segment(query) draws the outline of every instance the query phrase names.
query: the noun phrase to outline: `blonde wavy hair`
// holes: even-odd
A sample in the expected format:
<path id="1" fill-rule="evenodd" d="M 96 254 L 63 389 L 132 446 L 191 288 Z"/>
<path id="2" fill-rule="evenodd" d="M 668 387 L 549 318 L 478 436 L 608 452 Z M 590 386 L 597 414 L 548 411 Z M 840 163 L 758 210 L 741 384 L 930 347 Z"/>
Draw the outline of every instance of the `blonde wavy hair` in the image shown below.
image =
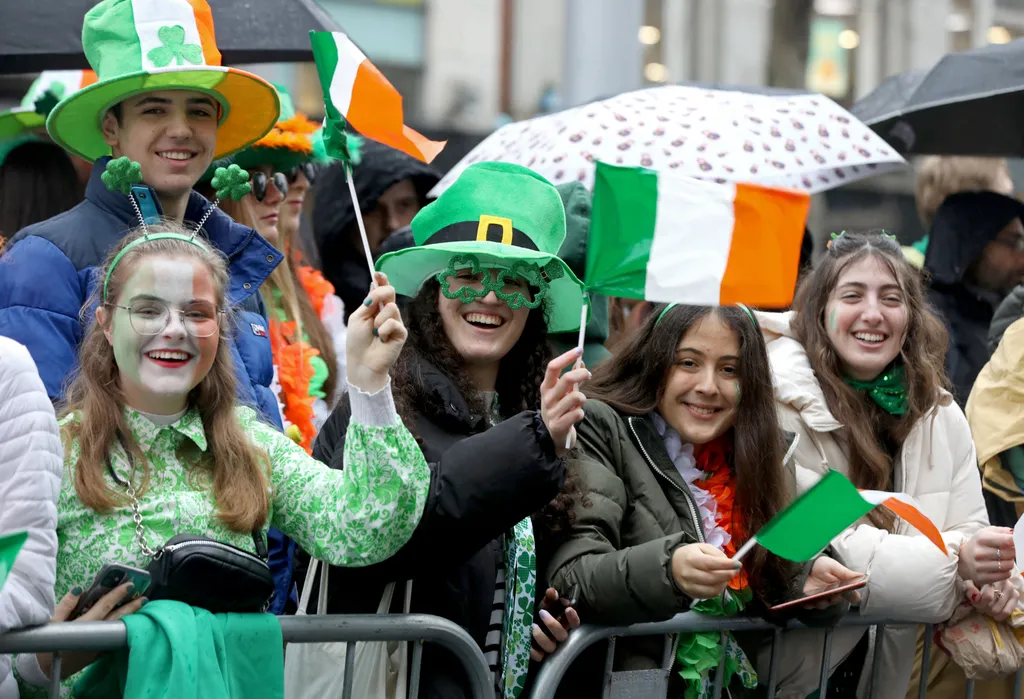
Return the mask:
<path id="1" fill-rule="evenodd" d="M 291 248 L 292 233 L 282 230 L 279 222 L 279 240 L 278 249 L 285 254 L 285 258 L 273 271 L 261 287 L 265 301 L 271 309 L 277 310 L 277 301 L 272 291 L 276 288 L 281 294 L 281 303 L 285 315 L 296 323 L 296 334 L 297 338 L 308 337 L 309 345 L 318 351 L 329 372 L 323 386 L 327 404 L 333 408 L 336 402 L 338 385 L 337 366 L 337 355 L 333 340 L 316 311 L 298 276 L 299 264 Z M 220 202 L 220 208 L 239 224 L 256 230 L 256 219 L 246 199 L 236 202 L 229 199 Z"/>
<path id="2" fill-rule="evenodd" d="M 219 517 L 230 530 L 243 533 L 261 529 L 268 519 L 270 504 L 268 491 L 269 457 L 251 443 L 236 417 L 236 378 L 226 335 L 232 325 L 230 313 L 221 325 L 219 343 L 211 370 L 189 394 L 188 405 L 198 410 L 209 442 L 205 454 L 188 441 L 180 448 L 177 456 L 193 469 L 190 478 L 197 483 L 211 478 Z M 65 450 L 77 438 L 80 449 L 74 481 L 78 498 L 92 510 L 104 513 L 128 503 L 124 494 L 107 485 L 104 476 L 108 451 L 121 435 L 135 463 L 134 479 L 141 468 L 140 494 L 150 485 L 151 465 L 134 438 L 124 415 L 125 401 L 113 348 L 104 335 L 113 318 L 109 314 L 105 324 L 92 320 L 80 348 L 80 368 L 67 390 L 64 414 L 76 413 L 79 420 L 69 422 L 64 429 Z M 140 228 L 128 234 L 110 254 L 100 273 L 94 294 L 82 309 L 83 323 L 88 309 L 103 303 L 116 303 L 133 271 L 147 257 L 188 259 L 205 265 L 213 278 L 217 308 L 227 310 L 226 292 L 229 282 L 226 258 L 216 249 L 175 239 L 160 239 L 137 244 L 122 257 L 109 278 L 106 302 L 103 298 L 103 282 L 115 256 L 130 243 L 144 235 Z M 191 231 L 176 223 L 166 222 L 149 226 L 149 233 L 165 232 L 191 235 Z"/>

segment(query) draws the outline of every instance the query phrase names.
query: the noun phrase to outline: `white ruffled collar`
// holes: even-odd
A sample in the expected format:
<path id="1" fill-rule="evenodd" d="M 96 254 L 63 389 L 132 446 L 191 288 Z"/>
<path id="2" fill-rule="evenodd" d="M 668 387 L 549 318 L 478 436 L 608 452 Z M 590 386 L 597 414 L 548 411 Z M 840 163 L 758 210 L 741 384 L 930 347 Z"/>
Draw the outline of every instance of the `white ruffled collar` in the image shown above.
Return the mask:
<path id="1" fill-rule="evenodd" d="M 693 445 L 682 441 L 681 436 L 655 411 L 651 416 L 658 432 L 662 437 L 667 454 L 688 487 L 698 507 L 707 543 L 721 550 L 731 541 L 731 535 L 717 523 L 717 503 L 712 495 L 695 485 L 696 481 L 705 479 L 705 473 L 696 467 Z"/>

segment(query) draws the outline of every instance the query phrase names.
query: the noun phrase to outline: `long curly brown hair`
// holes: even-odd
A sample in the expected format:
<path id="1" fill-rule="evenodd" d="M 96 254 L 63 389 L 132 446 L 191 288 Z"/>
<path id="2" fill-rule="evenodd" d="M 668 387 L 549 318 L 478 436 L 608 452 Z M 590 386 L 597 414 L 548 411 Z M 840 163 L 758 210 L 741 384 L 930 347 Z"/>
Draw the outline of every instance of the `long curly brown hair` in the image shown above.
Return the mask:
<path id="1" fill-rule="evenodd" d="M 665 392 L 666 382 L 676 360 L 678 344 L 688 331 L 713 313 L 736 334 L 740 344 L 739 379 L 741 398 L 733 426 L 733 457 L 731 465 L 736 475 L 736 504 L 733 517 L 742 517 L 742 529 L 749 533 L 757 532 L 786 505 L 788 496 L 783 469 L 786 444 L 777 414 L 767 353 L 760 326 L 744 309 L 728 306 L 712 307 L 677 305 L 665 312 L 666 305 L 655 307 L 641 327 L 613 358 L 598 367 L 586 388 L 587 398 L 600 400 L 624 414 L 640 416 L 655 412 Z M 788 563 L 756 546 L 745 566 L 753 591 L 764 601 L 779 599 L 788 589 L 791 570 Z M 745 542 L 736 541 L 737 549 Z"/>
<path id="2" fill-rule="evenodd" d="M 465 400 L 472 414 L 485 416 L 489 411 L 465 369 L 463 360 L 446 333 L 438 305 L 440 286 L 436 280 L 430 278 L 406 307 L 404 314 L 409 337 L 392 371 L 392 385 L 396 409 L 408 429 L 419 439 L 416 424 L 417 407 L 437 399 L 426 390 L 420 375 L 421 359 L 429 361 L 454 385 Z M 502 420 L 527 410 L 540 410 L 540 386 L 553 352 L 547 341 L 547 321 L 542 308 L 530 311 L 520 338 L 500 362 L 496 385 Z M 571 523 L 573 496 L 578 490 L 578 478 L 568 473 L 563 488 L 555 499 L 533 517 L 538 541 L 568 530 Z"/>
<path id="3" fill-rule="evenodd" d="M 906 260 L 897 241 L 878 231 L 845 233 L 832 240 L 827 252 L 798 290 L 794 304 L 796 313 L 791 326 L 795 338 L 802 344 L 821 387 L 828 407 L 838 422 L 845 426 L 845 447 L 849 464 L 849 476 L 854 485 L 861 489 L 890 490 L 895 460 L 881 445 L 888 441 L 901 446 L 912 428 L 938 404 L 948 402 L 950 394 L 941 392 L 950 386 L 943 367 L 948 338 L 947 330 L 927 302 L 920 274 Z M 842 378 L 840 357 L 829 340 L 826 325 L 827 304 L 844 271 L 852 265 L 869 257 L 875 257 L 890 271 L 902 291 L 907 310 L 907 325 L 898 360 L 902 364 L 906 375 L 908 407 L 904 416 L 892 416 L 882 410 L 863 393 L 855 391 Z M 877 526 L 890 530 L 895 519 L 875 513 L 870 516 Z"/>

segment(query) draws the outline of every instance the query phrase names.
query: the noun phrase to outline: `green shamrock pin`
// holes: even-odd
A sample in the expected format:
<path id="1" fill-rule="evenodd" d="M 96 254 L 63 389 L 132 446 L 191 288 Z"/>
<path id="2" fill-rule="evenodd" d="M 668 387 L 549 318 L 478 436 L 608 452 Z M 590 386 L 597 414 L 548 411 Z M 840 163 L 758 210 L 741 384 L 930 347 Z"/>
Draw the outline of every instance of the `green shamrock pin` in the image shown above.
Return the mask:
<path id="1" fill-rule="evenodd" d="M 48 116 L 52 110 L 63 97 L 65 92 L 65 87 L 63 83 L 55 82 L 50 84 L 46 90 L 34 101 L 34 112 L 42 116 Z"/>
<path id="2" fill-rule="evenodd" d="M 137 162 L 132 161 L 126 156 L 110 160 L 100 178 L 105 185 L 111 192 L 119 192 L 127 196 L 131 191 L 132 186 L 142 182 L 141 165 Z"/>
<path id="3" fill-rule="evenodd" d="M 203 57 L 201 46 L 197 44 L 185 44 L 185 28 L 179 25 L 161 27 L 158 31 L 158 37 L 163 45 L 150 50 L 146 55 L 156 67 L 161 68 L 168 66 L 172 61 L 176 60 L 178 66 L 182 66 L 187 61 L 192 64 L 198 65 L 202 63 Z"/>
<path id="4" fill-rule="evenodd" d="M 248 172 L 236 164 L 232 164 L 227 167 L 217 167 L 211 182 L 217 198 L 238 201 L 251 191 L 250 177 Z"/>

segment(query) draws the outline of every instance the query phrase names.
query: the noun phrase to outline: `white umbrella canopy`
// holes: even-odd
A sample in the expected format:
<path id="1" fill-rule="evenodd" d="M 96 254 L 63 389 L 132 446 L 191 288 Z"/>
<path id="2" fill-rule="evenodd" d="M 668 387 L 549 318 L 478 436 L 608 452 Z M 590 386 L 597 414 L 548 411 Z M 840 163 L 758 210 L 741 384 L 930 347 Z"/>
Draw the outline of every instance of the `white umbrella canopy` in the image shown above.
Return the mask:
<path id="1" fill-rule="evenodd" d="M 684 86 L 663 86 L 624 94 L 557 113 L 506 125 L 481 142 L 440 181 L 429 195 L 437 197 L 472 163 L 486 161 L 513 162 L 533 169 L 556 185 L 578 180 L 592 189 L 596 160 L 618 165 L 643 167 L 722 182 L 750 182 L 817 193 L 873 175 L 908 166 L 905 160 L 878 135 L 829 98 L 816 94 L 772 95 Z"/>

